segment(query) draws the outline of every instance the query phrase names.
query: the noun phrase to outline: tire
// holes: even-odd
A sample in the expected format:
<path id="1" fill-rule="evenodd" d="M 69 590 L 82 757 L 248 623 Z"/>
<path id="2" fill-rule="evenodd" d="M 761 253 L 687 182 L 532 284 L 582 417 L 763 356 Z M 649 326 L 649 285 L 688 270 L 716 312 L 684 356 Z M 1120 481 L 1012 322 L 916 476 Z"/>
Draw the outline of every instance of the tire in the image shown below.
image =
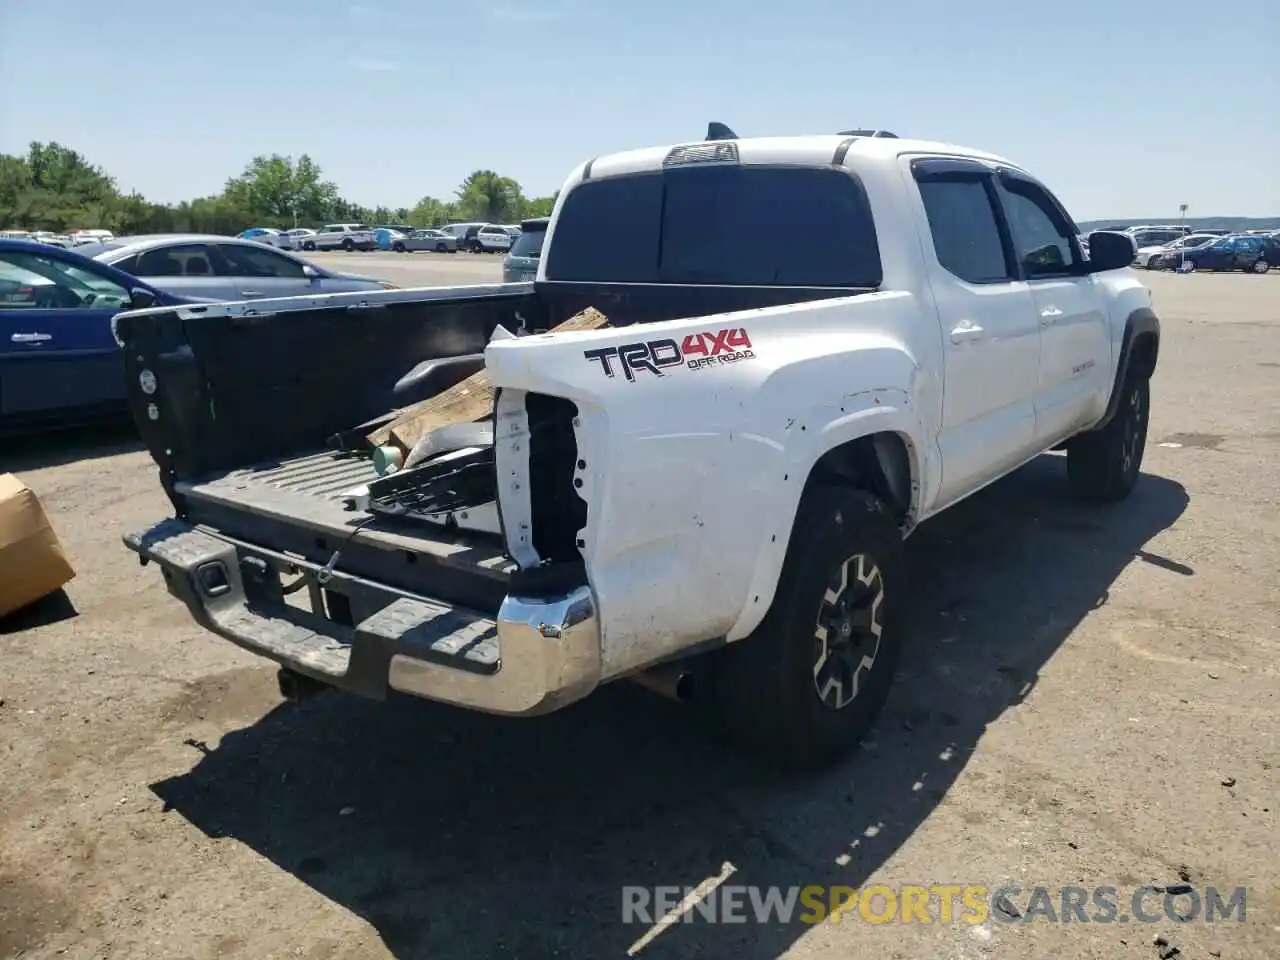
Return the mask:
<path id="1" fill-rule="evenodd" d="M 443 243 L 437 243 L 434 250 L 438 253 L 442 253 L 447 252 L 447 245 Z"/>
<path id="2" fill-rule="evenodd" d="M 482 253 L 483 249 L 482 245 L 476 241 L 472 241 L 469 248 L 472 253 L 475 254 Z"/>
<path id="3" fill-rule="evenodd" d="M 1067 465 L 1068 479 L 1073 492 L 1079 499 L 1096 503 L 1117 502 L 1127 497 L 1135 485 L 1140 472 L 1149 423 L 1149 377 L 1131 369 L 1121 387 L 1122 393 L 1119 407 L 1114 417 L 1102 430 L 1078 435 L 1069 442 L 1067 448 Z"/>
<path id="4" fill-rule="evenodd" d="M 313 252 L 317 249 L 315 243 L 311 241 L 308 241 L 303 244 L 303 250 Z"/>
<path id="5" fill-rule="evenodd" d="M 694 681 L 693 704 L 722 735 L 748 746 L 789 767 L 820 767 L 849 753 L 873 725 L 891 688 L 904 627 L 906 575 L 901 534 L 886 505 L 871 495 L 851 488 L 818 486 L 807 492 L 798 513 L 777 590 L 768 614 L 751 635 L 715 653 Z M 839 652 L 829 645 L 840 629 Z M 845 600 L 854 604 L 840 616 Z"/>
<path id="6" fill-rule="evenodd" d="M 1266 274 L 1270 269 L 1270 265 L 1268 261 L 1264 259 L 1260 259 L 1252 265 L 1252 272 L 1259 274 Z"/>
<path id="7" fill-rule="evenodd" d="M 352 252 L 355 247 L 354 241 L 348 237 L 343 239 L 341 246 L 344 251 L 348 252 Z"/>

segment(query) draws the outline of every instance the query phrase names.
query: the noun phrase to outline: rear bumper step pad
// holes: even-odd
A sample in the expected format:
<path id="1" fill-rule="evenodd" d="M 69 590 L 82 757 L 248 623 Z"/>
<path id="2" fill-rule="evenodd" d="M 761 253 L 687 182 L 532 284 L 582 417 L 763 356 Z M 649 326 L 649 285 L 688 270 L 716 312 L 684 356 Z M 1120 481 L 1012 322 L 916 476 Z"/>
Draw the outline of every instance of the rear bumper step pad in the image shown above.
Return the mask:
<path id="1" fill-rule="evenodd" d="M 600 673 L 600 635 L 594 600 L 586 585 L 552 599 L 505 598 L 496 620 L 478 612 L 392 588 L 333 570 L 321 585 L 317 565 L 206 531 L 172 518 L 123 538 L 127 547 L 162 568 L 168 590 L 186 604 L 199 624 L 240 646 L 329 685 L 374 699 L 384 699 L 390 689 L 491 713 L 519 715 L 544 714 L 583 697 L 598 685 Z M 280 575 L 304 577 L 312 598 L 313 612 L 286 604 L 280 586 Z M 347 614 L 347 624 L 314 609 Z"/>

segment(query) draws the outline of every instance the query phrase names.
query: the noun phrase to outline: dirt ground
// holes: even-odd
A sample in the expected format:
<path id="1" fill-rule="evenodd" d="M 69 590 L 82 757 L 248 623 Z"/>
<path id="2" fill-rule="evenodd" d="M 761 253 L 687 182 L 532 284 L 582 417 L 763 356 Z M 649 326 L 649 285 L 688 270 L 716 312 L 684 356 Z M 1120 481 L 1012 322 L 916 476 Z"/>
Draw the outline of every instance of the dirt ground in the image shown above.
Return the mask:
<path id="1" fill-rule="evenodd" d="M 1185 923 L 916 923 L 677 923 L 651 939 L 640 957 L 1129 958 L 1280 958 L 1280 575 L 1280 279 L 1266 276 L 1150 276 L 1165 330 L 1144 473 L 1131 500 L 1113 509 L 1084 508 L 1068 499 L 1061 456 L 1046 456 L 920 529 L 909 542 L 917 622 L 889 708 L 858 755 L 824 776 L 785 779 L 699 736 L 678 707 L 632 686 L 617 686 L 547 719 L 507 722 L 404 699 L 381 705 L 333 695 L 293 706 L 279 700 L 272 666 L 198 630 L 152 568 L 140 568 L 119 537 L 168 514 L 152 462 L 124 428 L 0 447 L 0 469 L 17 471 L 40 495 L 80 574 L 60 597 L 0 626 L 0 957 L 140 958 L 623 957 L 649 926 L 622 922 L 623 886 L 696 886 L 732 864 L 734 885 L 1018 884 L 1013 907 L 1025 915 L 1033 886 L 1118 887 L 1122 914 L 1134 886 L 1247 887 L 1246 919 Z M 452 267 L 407 267 L 403 276 L 440 283 Z"/>

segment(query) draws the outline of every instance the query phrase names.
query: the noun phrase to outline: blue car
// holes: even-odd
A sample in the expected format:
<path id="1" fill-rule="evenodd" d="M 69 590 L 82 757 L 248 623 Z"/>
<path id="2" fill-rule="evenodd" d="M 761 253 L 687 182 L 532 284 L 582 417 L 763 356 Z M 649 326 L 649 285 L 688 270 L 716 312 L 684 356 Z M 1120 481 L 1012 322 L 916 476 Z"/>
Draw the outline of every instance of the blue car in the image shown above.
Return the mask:
<path id="1" fill-rule="evenodd" d="M 1263 274 L 1280 263 L 1280 243 L 1265 236 L 1243 235 L 1228 235 L 1192 249 L 1173 251 L 1160 256 L 1155 265 L 1157 269 L 1171 269 L 1181 273 L 1200 271 L 1241 271 Z"/>
<path id="2" fill-rule="evenodd" d="M 29 429 L 73 425 L 103 416 L 121 415 L 127 410 L 122 358 L 111 328 L 112 317 L 123 310 L 200 301 L 165 293 L 126 273 L 68 250 L 34 242 L 0 239 L 0 432 L 17 432 Z"/>

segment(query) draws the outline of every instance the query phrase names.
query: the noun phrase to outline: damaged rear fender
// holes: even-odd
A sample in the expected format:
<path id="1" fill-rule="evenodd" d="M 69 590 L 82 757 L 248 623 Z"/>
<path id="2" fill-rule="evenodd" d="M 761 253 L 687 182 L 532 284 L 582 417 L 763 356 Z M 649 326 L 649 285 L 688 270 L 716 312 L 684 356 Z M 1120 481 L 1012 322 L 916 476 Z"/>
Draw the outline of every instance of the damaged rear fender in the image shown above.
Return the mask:
<path id="1" fill-rule="evenodd" d="M 851 324 L 849 299 L 800 309 L 784 308 L 493 343 L 485 353 L 491 381 L 498 389 L 495 459 L 505 534 L 512 557 L 523 566 L 550 560 L 580 559 L 600 611 L 603 679 L 619 676 L 708 640 L 744 636 L 767 611 L 807 474 L 826 450 L 859 436 L 886 430 L 908 437 L 913 451 L 921 434 L 911 404 L 918 366 L 901 345 L 879 331 L 875 311 L 899 309 L 892 299 L 867 298 L 868 325 Z M 533 422 L 559 420 L 543 427 L 543 441 Z"/>

